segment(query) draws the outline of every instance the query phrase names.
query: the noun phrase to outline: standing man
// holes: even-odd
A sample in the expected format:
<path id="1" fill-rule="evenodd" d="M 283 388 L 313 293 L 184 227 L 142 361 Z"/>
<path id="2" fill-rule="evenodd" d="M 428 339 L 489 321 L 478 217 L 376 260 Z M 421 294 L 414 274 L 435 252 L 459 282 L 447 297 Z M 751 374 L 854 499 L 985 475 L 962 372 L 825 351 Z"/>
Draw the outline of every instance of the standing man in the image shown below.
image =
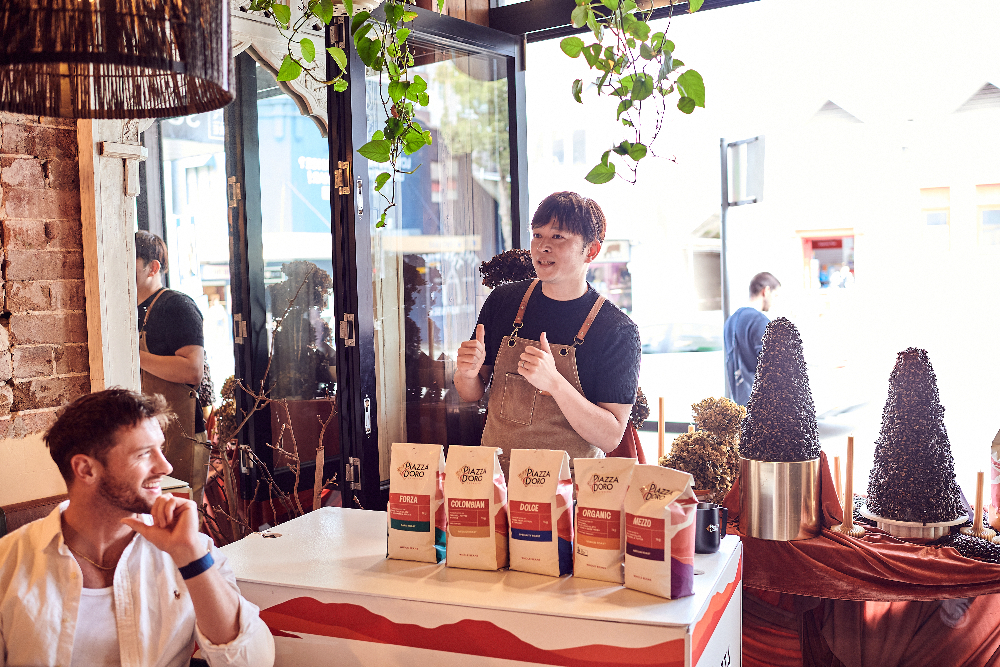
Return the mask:
<path id="1" fill-rule="evenodd" d="M 749 290 L 750 300 L 747 306 L 739 308 L 724 324 L 724 344 L 727 381 L 732 400 L 741 405 L 746 405 L 749 399 L 754 381 L 765 329 L 770 320 L 764 313 L 768 312 L 772 306 L 776 291 L 780 288 L 780 282 L 769 272 L 760 272 L 751 281 Z"/>
<path id="2" fill-rule="evenodd" d="M 159 393 L 165 397 L 170 409 L 178 417 L 164 428 L 166 443 L 165 455 L 174 469 L 176 477 L 190 484 L 195 502 L 201 504 L 210 453 L 205 431 L 204 416 L 198 401 L 196 389 L 202 380 L 205 362 L 205 356 L 202 314 L 192 299 L 185 294 L 164 288 L 163 277 L 168 271 L 167 247 L 161 238 L 149 232 L 140 231 L 135 234 L 141 381 L 142 391 L 147 394 Z"/>
<path id="3" fill-rule="evenodd" d="M 586 281 L 587 270 L 600 251 L 606 232 L 605 216 L 596 202 L 571 192 L 557 192 L 542 200 L 532 219 L 531 259 L 538 278 L 499 286 L 489 295 L 480 313 L 474 338 L 463 343 L 458 351 L 454 385 L 464 401 L 480 401 L 492 379 L 488 415 L 481 444 L 502 449 L 501 465 L 508 474 L 510 451 L 515 448 L 564 449 L 572 457 L 602 457 L 620 444 L 636 394 L 641 353 L 638 329 L 630 318 L 594 290 Z"/>
<path id="4" fill-rule="evenodd" d="M 242 598 L 225 557 L 199 529 L 196 503 L 161 493 L 160 480 L 172 471 L 162 452 L 166 404 L 163 398 L 116 388 L 82 396 L 64 410 L 44 438 L 67 485 L 69 498 L 44 519 L 37 520 L 0 539 L 0 665 L 52 667 L 101 666 L 187 667 L 197 644 L 211 667 L 270 667 L 274 660 L 274 641 L 256 606 Z"/>

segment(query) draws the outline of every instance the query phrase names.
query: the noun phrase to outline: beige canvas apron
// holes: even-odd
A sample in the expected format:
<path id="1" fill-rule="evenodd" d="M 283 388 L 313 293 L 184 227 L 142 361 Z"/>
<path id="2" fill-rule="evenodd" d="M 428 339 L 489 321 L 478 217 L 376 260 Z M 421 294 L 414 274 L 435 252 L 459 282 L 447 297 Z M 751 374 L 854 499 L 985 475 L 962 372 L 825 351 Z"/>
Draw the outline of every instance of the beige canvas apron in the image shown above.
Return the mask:
<path id="1" fill-rule="evenodd" d="M 528 301 L 539 280 L 535 279 L 529 287 L 522 300 L 510 335 L 503 338 L 494 366 L 487 421 L 482 438 L 482 445 L 501 448 L 500 460 L 505 476 L 509 475 L 510 450 L 518 448 L 559 449 L 567 451 L 572 459 L 579 457 L 594 458 L 603 456 L 603 451 L 580 436 L 569 423 L 551 394 L 537 389 L 517 371 L 521 355 L 528 346 L 540 347 L 540 343 L 518 337 Z M 557 370 L 578 391 L 583 394 L 577 370 L 575 348 L 582 344 L 605 299 L 602 295 L 595 303 L 571 345 L 550 344 Z"/>
<path id="2" fill-rule="evenodd" d="M 205 441 L 204 435 L 195 433 L 196 390 L 186 384 L 168 381 L 141 369 L 140 376 L 142 393 L 163 395 L 176 418 L 171 420 L 164 432 L 165 440 L 165 456 L 174 468 L 170 475 L 191 485 L 194 500 L 200 504 L 207 471 L 208 460 L 210 452 L 206 447 L 191 440 Z M 166 290 L 161 290 L 154 298 L 147 309 L 139 335 L 139 351 L 149 352 L 146 342 L 146 326 L 149 316 L 157 301 Z"/>

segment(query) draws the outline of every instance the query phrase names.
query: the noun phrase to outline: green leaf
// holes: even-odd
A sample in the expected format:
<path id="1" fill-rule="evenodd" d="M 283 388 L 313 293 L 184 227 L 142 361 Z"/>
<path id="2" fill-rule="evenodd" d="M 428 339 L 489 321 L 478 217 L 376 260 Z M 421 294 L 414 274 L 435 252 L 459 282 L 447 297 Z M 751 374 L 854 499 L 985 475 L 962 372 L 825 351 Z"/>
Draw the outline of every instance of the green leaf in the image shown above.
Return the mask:
<path id="1" fill-rule="evenodd" d="M 438 13 L 443 13 L 444 5 L 445 0 L 437 0 L 437 9 Z"/>
<path id="2" fill-rule="evenodd" d="M 595 184 L 604 184 L 614 179 L 615 175 L 615 167 L 613 163 L 603 162 L 594 167 L 584 178 L 589 182 Z"/>
<path id="3" fill-rule="evenodd" d="M 405 134 L 403 141 L 403 150 L 406 155 L 411 155 L 421 149 L 426 144 L 424 136 L 422 132 L 414 131 L 412 129 Z"/>
<path id="4" fill-rule="evenodd" d="M 354 16 L 354 11 L 353 4 L 352 0 L 344 0 L 345 10 L 348 16 Z"/>
<path id="5" fill-rule="evenodd" d="M 405 129 L 405 125 L 397 118 L 391 117 L 386 119 L 385 126 L 388 139 L 393 140 L 399 137 Z"/>
<path id="6" fill-rule="evenodd" d="M 385 61 L 385 66 L 391 80 L 399 80 L 401 76 L 399 67 L 395 61 L 391 59 Z"/>
<path id="7" fill-rule="evenodd" d="M 412 21 L 420 15 L 418 13 L 409 11 L 403 13 L 401 20 L 403 23 Z"/>
<path id="8" fill-rule="evenodd" d="M 588 22 L 589 7 L 585 6 L 578 6 L 571 12 L 571 22 L 574 28 L 580 28 L 587 24 Z"/>
<path id="9" fill-rule="evenodd" d="M 643 21 L 637 21 L 631 26 L 630 33 L 635 37 L 641 41 L 645 41 L 648 39 L 650 32 L 650 28 L 649 24 Z"/>
<path id="10" fill-rule="evenodd" d="M 572 96 L 577 102 L 582 104 L 582 79 L 576 79 L 572 85 Z"/>
<path id="11" fill-rule="evenodd" d="M 384 4 L 384 10 L 386 18 L 386 23 L 392 26 L 394 26 L 399 23 L 405 10 L 401 5 L 390 2 Z"/>
<path id="12" fill-rule="evenodd" d="M 622 125 L 626 127 L 634 127 L 634 123 L 633 123 L 629 120 L 626 118 L 622 118 L 621 121 Z"/>
<path id="13" fill-rule="evenodd" d="M 356 46 L 360 44 L 361 42 L 372 29 L 373 25 L 370 23 L 365 23 L 361 26 L 360 26 L 353 36 L 353 40 Z"/>
<path id="14" fill-rule="evenodd" d="M 383 163 L 389 162 L 391 155 L 391 146 L 390 141 L 384 140 L 372 140 L 360 147 L 357 151 L 364 157 L 374 162 Z"/>
<path id="15" fill-rule="evenodd" d="M 299 45 L 302 56 L 305 61 L 310 63 L 314 61 L 315 57 L 315 46 L 311 39 L 306 38 L 302 38 Z"/>
<path id="16" fill-rule="evenodd" d="M 619 0 L 601 0 L 602 4 L 606 7 L 613 12 L 617 10 L 619 5 Z"/>
<path id="17" fill-rule="evenodd" d="M 347 72 L 347 58 L 345 52 L 339 47 L 334 46 L 327 49 L 328 52 L 342 72 Z"/>
<path id="18" fill-rule="evenodd" d="M 631 144 L 628 150 L 628 154 L 633 160 L 637 162 L 647 155 L 647 147 L 639 142 L 634 144 Z"/>
<path id="19" fill-rule="evenodd" d="M 381 43 L 364 36 L 359 42 L 356 47 L 357 52 L 360 58 L 365 65 L 370 67 L 374 67 L 374 61 L 380 50 Z"/>
<path id="20" fill-rule="evenodd" d="M 605 74 L 601 76 L 601 78 L 596 82 L 596 86 L 598 90 L 598 94 L 601 94 L 602 89 L 610 75 L 610 72 L 605 72 Z"/>
<path id="21" fill-rule="evenodd" d="M 291 56 L 286 54 L 280 67 L 277 77 L 277 81 L 291 81 L 297 79 L 301 72 L 301 66 L 291 58 Z"/>
<path id="22" fill-rule="evenodd" d="M 705 107 L 705 88 L 703 80 L 700 74 L 694 70 L 687 70 L 678 77 L 677 82 L 678 88 L 682 96 L 690 98 L 693 100 L 696 106 Z"/>
<path id="23" fill-rule="evenodd" d="M 674 69 L 677 69 L 684 66 L 684 62 L 679 59 L 675 58 L 674 57 L 673 62 Z"/>
<path id="24" fill-rule="evenodd" d="M 383 211 L 380 216 L 379 221 L 375 224 L 376 228 L 382 228 L 386 226 L 386 221 L 387 211 Z M 443 0 L 439 0 L 440 5 Z"/>
<path id="25" fill-rule="evenodd" d="M 578 57 L 584 48 L 584 41 L 578 37 L 572 36 L 561 40 L 560 45 L 560 49 L 567 55 L 572 58 Z"/>
<path id="26" fill-rule="evenodd" d="M 408 92 L 412 94 L 417 94 L 425 92 L 427 88 L 427 82 L 419 75 L 415 75 L 413 81 L 410 85 Z"/>
<path id="27" fill-rule="evenodd" d="M 391 81 L 388 86 L 388 93 L 393 102 L 398 102 L 403 98 L 407 91 L 408 85 L 406 82 L 400 81 Z"/>
<path id="28" fill-rule="evenodd" d="M 670 73 L 674 70 L 674 61 L 669 52 L 664 52 L 663 59 L 657 78 L 657 84 L 667 78 Z"/>
<path id="29" fill-rule="evenodd" d="M 426 93 L 421 93 L 417 99 L 418 104 L 422 106 L 427 106 L 429 103 L 429 95 Z"/>
<path id="30" fill-rule="evenodd" d="M 653 50 L 645 41 L 640 46 L 639 51 L 642 58 L 646 60 L 653 60 L 655 57 Z"/>
<path id="31" fill-rule="evenodd" d="M 390 180 L 391 176 L 390 172 L 381 172 L 376 178 L 375 187 L 375 191 L 380 191 L 383 186 Z"/>
<path id="32" fill-rule="evenodd" d="M 618 107 L 616 118 L 616 120 L 620 118 L 622 114 L 633 106 L 633 102 L 631 99 L 627 99 L 621 101 Z"/>
<path id="33" fill-rule="evenodd" d="M 384 138 L 384 134 L 382 130 L 378 130 L 373 133 L 372 139 L 373 141 L 378 140 L 383 140 Z"/>
<path id="34" fill-rule="evenodd" d="M 353 16 L 351 24 L 351 32 L 353 36 L 363 24 L 367 21 L 370 16 L 370 13 L 366 11 L 363 11 Z"/>
<path id="35" fill-rule="evenodd" d="M 597 63 L 600 57 L 600 44 L 595 44 L 588 47 L 584 48 L 582 52 L 590 67 L 593 68 Z"/>
<path id="36" fill-rule="evenodd" d="M 276 20 L 287 30 L 290 19 L 290 9 L 287 5 L 273 4 L 271 8 Z"/>
<path id="37" fill-rule="evenodd" d="M 702 7 L 704 0 L 689 0 L 689 12 L 692 13 L 696 12 Z"/>
<path id="38" fill-rule="evenodd" d="M 622 141 L 622 142 L 612 150 L 617 154 L 624 156 L 629 154 L 629 150 L 631 146 L 630 142 L 626 141 Z"/>
<path id="39" fill-rule="evenodd" d="M 686 114 L 691 114 L 696 107 L 695 101 L 688 97 L 682 97 L 678 100 L 677 107 L 680 111 Z"/>
<path id="40" fill-rule="evenodd" d="M 333 15 L 333 0 L 320 0 L 318 7 L 318 13 L 315 14 L 327 25 L 331 22 Z"/>
<path id="41" fill-rule="evenodd" d="M 398 43 L 402 43 L 406 41 L 407 38 L 411 31 L 407 28 L 401 28 L 396 31 L 396 38 Z"/>
<path id="42" fill-rule="evenodd" d="M 603 30 L 602 25 L 597 23 L 596 17 L 593 11 L 589 10 L 587 13 L 586 25 L 590 28 L 598 42 L 602 42 Z"/>
<path id="43" fill-rule="evenodd" d="M 675 51 L 675 45 L 670 39 L 664 39 L 662 46 L 663 50 L 671 52 Z"/>
<path id="44" fill-rule="evenodd" d="M 626 13 L 632 12 L 638 8 L 634 0 L 626 0 L 622 5 L 622 11 Z"/>
<path id="45" fill-rule="evenodd" d="M 348 84 L 345 80 L 341 79 L 337 79 L 332 83 L 333 87 L 336 92 L 345 92 L 348 88 Z"/>
<path id="46" fill-rule="evenodd" d="M 641 101 L 647 99 L 652 93 L 654 89 L 654 82 L 650 75 L 643 73 L 636 78 L 631 91 L 631 99 L 635 101 Z"/>

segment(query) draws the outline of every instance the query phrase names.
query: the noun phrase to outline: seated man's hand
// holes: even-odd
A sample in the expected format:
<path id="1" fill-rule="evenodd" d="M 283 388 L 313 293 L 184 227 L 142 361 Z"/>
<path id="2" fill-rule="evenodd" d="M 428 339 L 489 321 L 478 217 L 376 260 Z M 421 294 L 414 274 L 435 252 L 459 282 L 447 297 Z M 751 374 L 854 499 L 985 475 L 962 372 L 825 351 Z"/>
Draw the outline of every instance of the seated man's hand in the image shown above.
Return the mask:
<path id="1" fill-rule="evenodd" d="M 546 333 L 542 332 L 540 338 L 540 348 L 528 345 L 520 357 L 518 372 L 534 386 L 544 394 L 552 395 L 560 385 L 565 380 L 557 369 L 551 349 L 547 341 Z"/>
<path id="2" fill-rule="evenodd" d="M 476 328 L 476 339 L 462 342 L 457 352 L 456 367 L 456 373 L 472 380 L 477 377 L 485 361 L 485 347 L 484 340 L 485 334 L 484 325 L 478 324 Z"/>
<path id="3" fill-rule="evenodd" d="M 122 523 L 130 527 L 158 548 L 170 555 L 178 567 L 182 567 L 200 558 L 205 555 L 204 547 L 198 536 L 198 510 L 194 501 L 177 497 L 164 492 L 156 499 L 150 512 L 155 522 L 150 526 L 135 518 L 122 518 Z"/>

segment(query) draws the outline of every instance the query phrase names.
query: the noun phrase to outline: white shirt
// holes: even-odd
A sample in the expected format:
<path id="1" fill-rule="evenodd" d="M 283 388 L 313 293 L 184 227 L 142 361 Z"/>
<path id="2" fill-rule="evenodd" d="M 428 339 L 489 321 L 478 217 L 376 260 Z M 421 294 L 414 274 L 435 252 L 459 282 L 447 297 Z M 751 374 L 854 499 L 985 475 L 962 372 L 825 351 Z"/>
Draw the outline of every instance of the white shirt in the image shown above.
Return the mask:
<path id="1" fill-rule="evenodd" d="M 94 589 L 82 588 L 77 624 L 77 630 L 74 642 L 71 667 L 120 667 L 121 663 L 114 605 L 113 587 Z"/>
<path id="2" fill-rule="evenodd" d="M 227 645 L 212 645 L 197 628 L 193 605 L 184 582 L 171 557 L 137 534 L 121 555 L 113 580 L 114 608 L 122 667 L 180 667 L 188 665 L 197 643 L 205 660 L 213 667 L 272 667 L 274 660 L 274 638 L 259 616 L 259 609 L 240 595 L 239 636 Z M 66 500 L 46 518 L 27 524 L 0 540 L 0 667 L 40 666 L 65 667 L 71 664 L 82 594 L 82 571 L 65 544 L 61 530 L 61 512 L 70 504 Z M 222 577 L 238 592 L 234 575 L 223 554 L 203 535 Z M 142 518 L 150 525 L 153 519 L 145 514 Z"/>

